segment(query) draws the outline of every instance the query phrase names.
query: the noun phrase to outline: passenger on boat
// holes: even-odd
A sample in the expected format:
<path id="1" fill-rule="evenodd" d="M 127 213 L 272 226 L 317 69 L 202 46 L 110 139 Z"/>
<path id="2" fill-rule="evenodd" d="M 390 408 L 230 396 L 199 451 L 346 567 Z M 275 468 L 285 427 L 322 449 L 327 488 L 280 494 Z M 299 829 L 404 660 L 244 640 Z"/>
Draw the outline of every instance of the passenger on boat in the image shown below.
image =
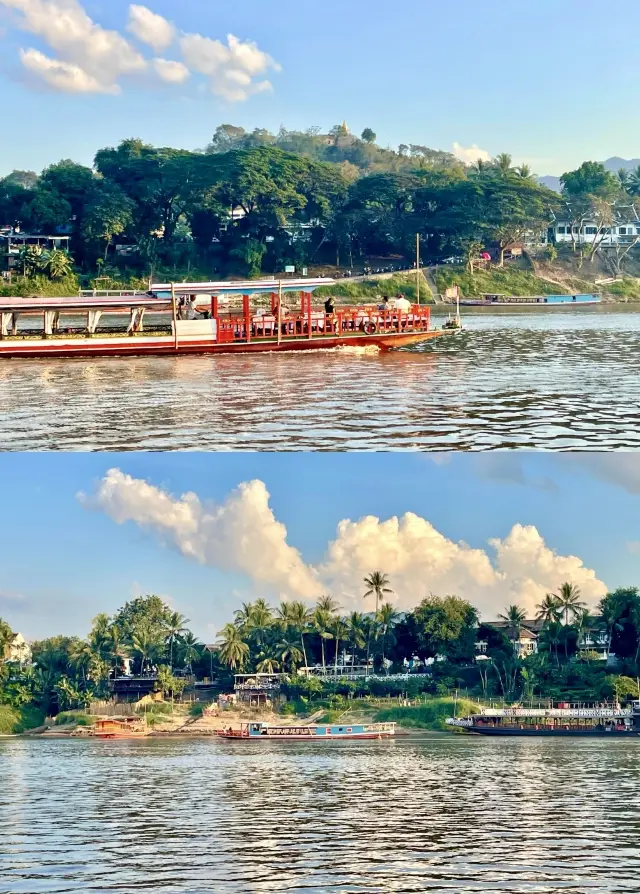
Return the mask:
<path id="1" fill-rule="evenodd" d="M 384 296 L 381 304 L 379 305 L 378 306 L 378 310 L 381 311 L 385 312 L 389 310 L 390 309 L 389 300 L 388 296 Z"/>
<path id="2" fill-rule="evenodd" d="M 335 311 L 335 306 L 333 297 L 330 296 L 325 302 L 324 304 L 325 314 L 333 314 Z"/>
<path id="3" fill-rule="evenodd" d="M 405 297 L 402 293 L 398 293 L 395 300 L 395 308 L 400 311 L 405 312 L 409 311 L 411 307 L 411 304 Z"/>

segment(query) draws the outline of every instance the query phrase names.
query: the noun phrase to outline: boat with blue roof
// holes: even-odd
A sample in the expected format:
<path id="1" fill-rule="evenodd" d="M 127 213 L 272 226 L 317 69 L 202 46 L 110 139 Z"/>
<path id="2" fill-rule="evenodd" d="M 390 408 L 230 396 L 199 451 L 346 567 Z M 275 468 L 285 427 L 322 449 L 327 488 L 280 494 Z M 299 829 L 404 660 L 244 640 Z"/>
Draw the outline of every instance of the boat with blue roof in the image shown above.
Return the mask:
<path id="1" fill-rule="evenodd" d="M 236 728 L 231 727 L 218 731 L 218 736 L 231 740 L 253 742 L 269 740 L 280 741 L 313 741 L 365 739 L 366 740 L 394 737 L 396 724 L 392 722 L 359 724 L 355 723 L 341 723 L 327 724 L 305 723 L 297 725 L 276 725 L 260 721 L 243 722 Z"/>

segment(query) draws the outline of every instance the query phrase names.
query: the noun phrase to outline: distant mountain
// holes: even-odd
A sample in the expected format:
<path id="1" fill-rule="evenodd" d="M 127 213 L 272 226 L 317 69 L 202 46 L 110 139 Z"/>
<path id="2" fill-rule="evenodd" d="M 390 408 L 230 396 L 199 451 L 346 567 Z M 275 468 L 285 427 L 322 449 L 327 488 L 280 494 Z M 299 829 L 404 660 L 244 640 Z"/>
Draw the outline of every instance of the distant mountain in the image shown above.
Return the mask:
<path id="1" fill-rule="evenodd" d="M 547 176 L 539 177 L 538 179 L 538 183 L 556 192 L 561 192 L 561 185 L 560 178 L 556 176 L 548 175 Z"/>

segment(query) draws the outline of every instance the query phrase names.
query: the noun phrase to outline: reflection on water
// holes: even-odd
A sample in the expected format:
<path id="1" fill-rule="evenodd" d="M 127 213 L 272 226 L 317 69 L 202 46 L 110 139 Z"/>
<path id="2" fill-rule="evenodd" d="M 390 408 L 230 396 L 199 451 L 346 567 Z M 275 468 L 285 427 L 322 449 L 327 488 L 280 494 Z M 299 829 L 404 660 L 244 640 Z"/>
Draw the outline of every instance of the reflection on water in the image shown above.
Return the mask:
<path id="1" fill-rule="evenodd" d="M 0 740 L 0 894 L 62 894 L 66 892 L 232 892 L 452 892 L 574 892 L 638 892 L 640 874 L 638 795 L 640 784 L 640 741 L 603 741 L 503 740 L 428 734 L 407 737 L 394 742 L 266 743 L 250 745 L 210 740 L 82 741 Z"/>
<path id="2" fill-rule="evenodd" d="M 640 385 L 640 313 L 614 308 L 586 308 L 573 311 L 484 313 L 466 313 L 467 333 L 442 342 L 390 354 L 363 351 L 320 351 L 300 354 L 179 358 L 117 358 L 76 361 L 22 360 L 0 362 L 0 449 L 214 449 L 294 450 L 299 449 L 408 449 L 472 450 L 511 447 L 558 449 L 604 449 L 640 447 L 639 411 Z"/>

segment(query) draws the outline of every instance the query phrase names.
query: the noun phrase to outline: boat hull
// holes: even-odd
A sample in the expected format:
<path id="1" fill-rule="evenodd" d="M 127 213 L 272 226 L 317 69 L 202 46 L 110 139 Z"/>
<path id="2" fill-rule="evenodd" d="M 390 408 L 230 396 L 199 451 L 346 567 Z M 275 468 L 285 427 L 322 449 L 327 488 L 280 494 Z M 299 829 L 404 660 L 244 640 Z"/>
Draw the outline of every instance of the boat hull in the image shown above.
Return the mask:
<path id="1" fill-rule="evenodd" d="M 623 737 L 627 738 L 640 736 L 640 731 L 634 729 L 630 730 L 580 729 L 524 729 L 503 728 L 483 729 L 479 727 L 465 729 L 469 734 L 476 735 L 499 737 L 561 737 L 600 738 Z"/>
<path id="2" fill-rule="evenodd" d="M 236 734 L 231 734 L 219 732 L 218 736 L 225 739 L 244 742 L 255 742 L 276 741 L 280 742 L 301 741 L 310 741 L 317 742 L 341 740 L 378 740 L 384 738 L 393 738 L 395 734 L 380 732 L 376 733 L 350 734 L 335 734 L 289 735 L 254 735 L 244 736 Z"/>
<path id="3" fill-rule="evenodd" d="M 204 354 L 241 354 L 263 352 L 280 353 L 309 350 L 333 349 L 339 347 L 376 347 L 385 352 L 428 341 L 455 332 L 444 330 L 433 330 L 427 332 L 372 334 L 355 334 L 343 337 L 317 335 L 311 338 L 287 339 L 279 342 L 275 339 L 258 339 L 247 342 L 216 342 L 209 339 L 178 341 L 177 346 L 173 336 L 146 336 L 142 334 L 133 337 L 62 339 L 51 338 L 47 339 L 0 339 L 0 358 L 43 357 L 140 356 L 170 356 Z"/>

